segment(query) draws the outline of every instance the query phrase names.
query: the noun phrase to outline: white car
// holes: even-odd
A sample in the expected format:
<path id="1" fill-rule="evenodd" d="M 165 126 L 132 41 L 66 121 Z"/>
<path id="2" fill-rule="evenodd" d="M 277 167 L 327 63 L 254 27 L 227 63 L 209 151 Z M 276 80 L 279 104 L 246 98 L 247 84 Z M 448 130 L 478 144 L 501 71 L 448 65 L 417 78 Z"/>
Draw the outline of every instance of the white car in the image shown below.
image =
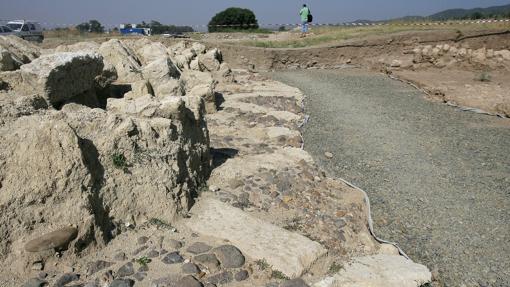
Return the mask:
<path id="1" fill-rule="evenodd" d="M 13 35 L 14 33 L 9 27 L 5 26 L 0 26 L 0 35 Z"/>
<path id="2" fill-rule="evenodd" d="M 6 26 L 8 26 L 14 33 L 16 35 L 26 40 L 33 41 L 42 42 L 44 39 L 43 31 L 41 25 L 37 22 L 22 20 L 17 20 L 13 21 L 9 21 Z"/>

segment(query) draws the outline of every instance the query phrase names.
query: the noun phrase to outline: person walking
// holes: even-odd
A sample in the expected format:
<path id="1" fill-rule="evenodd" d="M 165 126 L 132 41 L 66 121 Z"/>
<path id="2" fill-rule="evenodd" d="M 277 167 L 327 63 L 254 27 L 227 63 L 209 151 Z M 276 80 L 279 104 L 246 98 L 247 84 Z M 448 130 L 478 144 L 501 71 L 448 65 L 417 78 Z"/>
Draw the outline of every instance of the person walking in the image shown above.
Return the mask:
<path id="1" fill-rule="evenodd" d="M 302 32 L 301 37 L 304 37 L 308 31 L 309 16 L 311 15 L 310 11 L 306 4 L 303 4 L 303 8 L 301 9 L 299 13 L 301 18 L 302 28 Z"/>

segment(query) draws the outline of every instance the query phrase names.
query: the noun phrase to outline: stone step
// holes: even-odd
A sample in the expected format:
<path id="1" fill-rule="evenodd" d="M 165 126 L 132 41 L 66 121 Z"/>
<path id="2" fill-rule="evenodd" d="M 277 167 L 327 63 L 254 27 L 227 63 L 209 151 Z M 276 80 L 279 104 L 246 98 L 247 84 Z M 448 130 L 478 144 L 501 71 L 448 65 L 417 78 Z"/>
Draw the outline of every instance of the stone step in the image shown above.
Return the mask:
<path id="1" fill-rule="evenodd" d="M 379 255 L 360 257 L 352 259 L 350 263 L 346 264 L 342 270 L 333 276 L 328 277 L 313 285 L 313 287 L 383 287 L 388 286 L 411 287 L 418 287 L 431 282 L 431 273 L 426 266 L 414 262 L 398 255 L 384 255 Z"/>
<path id="2" fill-rule="evenodd" d="M 229 241 L 245 254 L 255 260 L 265 260 L 273 269 L 281 272 L 290 278 L 300 277 L 317 259 L 326 254 L 327 250 L 322 245 L 296 233 L 291 232 L 279 227 L 254 217 L 241 210 L 224 203 L 209 196 L 205 196 L 191 209 L 192 217 L 185 223 L 189 228 L 197 233 Z"/>

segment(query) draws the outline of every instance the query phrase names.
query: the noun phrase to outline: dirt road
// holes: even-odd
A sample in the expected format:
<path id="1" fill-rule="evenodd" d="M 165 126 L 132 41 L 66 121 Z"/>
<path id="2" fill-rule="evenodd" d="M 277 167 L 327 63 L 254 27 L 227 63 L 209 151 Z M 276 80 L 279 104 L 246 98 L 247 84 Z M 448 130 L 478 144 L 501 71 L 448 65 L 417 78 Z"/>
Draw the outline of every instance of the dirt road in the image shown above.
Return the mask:
<path id="1" fill-rule="evenodd" d="M 390 80 L 386 76 L 353 70 L 322 71 L 294 71 L 273 73 L 274 78 L 301 89 L 307 97 L 306 112 L 312 117 L 304 130 L 305 147 L 329 172 L 353 182 L 368 192 L 372 202 L 376 233 L 385 239 L 396 241 L 413 259 L 439 271 L 441 280 L 447 286 L 510 286 L 510 120 L 461 111 L 454 108 L 425 100 L 420 92 L 402 83 Z M 323 155 L 326 151 L 334 154 L 330 161 Z"/>

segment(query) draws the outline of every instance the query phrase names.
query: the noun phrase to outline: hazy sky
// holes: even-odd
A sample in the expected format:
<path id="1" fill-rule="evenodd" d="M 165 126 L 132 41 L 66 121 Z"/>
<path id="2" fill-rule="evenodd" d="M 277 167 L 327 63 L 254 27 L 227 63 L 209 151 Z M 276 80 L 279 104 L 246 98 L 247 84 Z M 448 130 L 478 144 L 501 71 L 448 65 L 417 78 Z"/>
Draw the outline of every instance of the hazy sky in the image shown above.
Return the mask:
<path id="1" fill-rule="evenodd" d="M 0 20 L 17 19 L 29 19 L 52 24 L 75 24 L 91 19 L 96 19 L 108 26 L 123 23 L 137 23 L 154 19 L 166 24 L 189 25 L 195 25 L 206 24 L 214 14 L 225 8 L 234 6 L 252 9 L 255 13 L 260 24 L 269 23 L 294 23 L 299 21 L 297 12 L 304 1 L 288 0 L 179 0 L 70 0 L 0 0 Z M 304 0 L 310 6 L 316 22 L 331 23 L 351 21 L 358 19 L 367 19 L 374 20 L 411 15 L 428 15 L 448 8 L 464 8 L 483 7 L 509 4 L 510 0 L 349 0 Z"/>

